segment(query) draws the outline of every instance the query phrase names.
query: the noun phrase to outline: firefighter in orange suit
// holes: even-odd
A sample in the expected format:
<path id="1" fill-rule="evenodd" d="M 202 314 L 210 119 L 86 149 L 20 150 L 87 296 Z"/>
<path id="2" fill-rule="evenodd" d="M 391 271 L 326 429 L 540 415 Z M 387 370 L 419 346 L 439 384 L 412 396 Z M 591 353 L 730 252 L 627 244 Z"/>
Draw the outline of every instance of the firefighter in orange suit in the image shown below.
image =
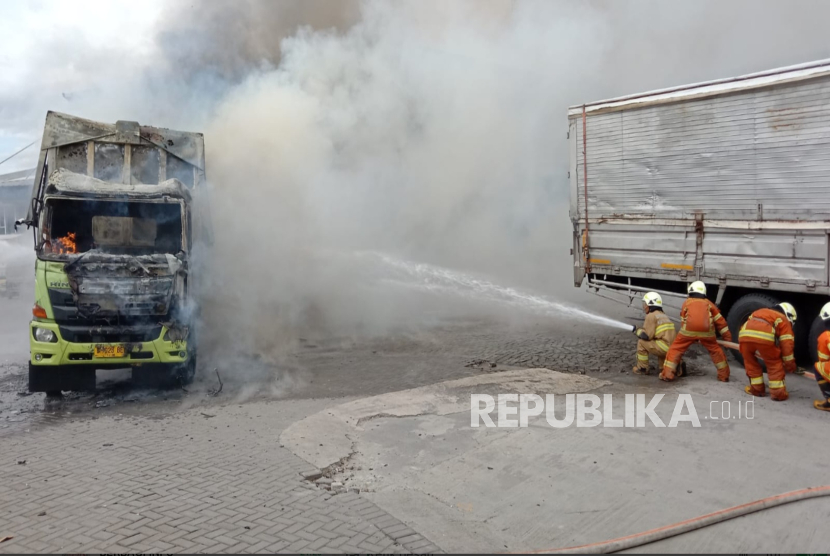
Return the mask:
<path id="1" fill-rule="evenodd" d="M 821 310 L 820 315 L 825 327 L 825 331 L 821 333 L 818 339 L 818 360 L 815 364 L 816 377 L 823 399 L 814 401 L 814 407 L 819 410 L 830 411 L 830 303 L 826 303 Z"/>
<path id="2" fill-rule="evenodd" d="M 786 373 L 793 373 L 796 369 L 794 354 L 794 336 L 792 326 L 797 317 L 795 309 L 790 303 L 781 303 L 773 307 L 754 311 L 740 330 L 739 335 L 740 351 L 744 359 L 744 365 L 751 384 L 745 387 L 746 392 L 755 396 L 765 396 L 765 389 L 763 371 L 756 358 L 756 351 L 766 365 L 771 398 L 779 402 L 789 399 L 784 380 Z"/>
<path id="3" fill-rule="evenodd" d="M 675 326 L 663 311 L 661 296 L 655 292 L 647 292 L 643 298 L 643 309 L 646 315 L 642 328 L 633 327 L 635 335 L 639 338 L 637 345 L 637 363 L 632 370 L 635 374 L 644 375 L 649 375 L 649 355 L 656 355 L 660 369 L 663 365 L 668 351 L 676 335 Z"/>
<path id="4" fill-rule="evenodd" d="M 716 333 L 720 334 L 723 339 L 731 342 L 732 338 L 727 324 L 716 305 L 706 298 L 706 285 L 700 281 L 694 281 L 688 288 L 688 298 L 681 307 L 681 328 L 670 348 L 662 371 L 659 378 L 665 381 L 671 381 L 675 379 L 680 361 L 685 352 L 694 344 L 699 342 L 707 349 L 713 362 L 717 369 L 719 381 L 728 382 L 730 371 L 725 354 L 717 342 Z"/>

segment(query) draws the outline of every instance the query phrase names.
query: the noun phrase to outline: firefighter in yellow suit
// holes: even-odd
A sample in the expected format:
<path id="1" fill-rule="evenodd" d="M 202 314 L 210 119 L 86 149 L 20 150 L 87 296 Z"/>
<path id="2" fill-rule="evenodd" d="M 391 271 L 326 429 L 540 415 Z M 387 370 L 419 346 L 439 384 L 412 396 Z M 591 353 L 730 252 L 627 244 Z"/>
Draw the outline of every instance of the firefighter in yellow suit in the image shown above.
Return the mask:
<path id="1" fill-rule="evenodd" d="M 668 351 L 676 335 L 675 325 L 664 313 L 662 307 L 663 303 L 660 295 L 654 292 L 647 292 L 643 298 L 643 309 L 646 315 L 642 328 L 634 328 L 634 333 L 638 336 L 637 351 L 637 362 L 632 370 L 635 374 L 644 375 L 649 374 L 649 355 L 655 355 L 658 360 L 658 368 L 662 368 Z"/>

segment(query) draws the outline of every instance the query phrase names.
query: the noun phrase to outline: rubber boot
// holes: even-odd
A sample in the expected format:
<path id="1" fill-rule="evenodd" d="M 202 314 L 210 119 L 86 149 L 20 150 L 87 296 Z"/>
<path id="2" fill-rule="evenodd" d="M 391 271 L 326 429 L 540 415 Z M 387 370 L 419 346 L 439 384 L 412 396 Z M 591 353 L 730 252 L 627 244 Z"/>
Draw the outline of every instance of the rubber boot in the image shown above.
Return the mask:
<path id="1" fill-rule="evenodd" d="M 772 400 L 777 401 L 786 401 L 789 396 L 786 387 L 782 388 L 770 389 L 770 396 Z"/>
<path id="2" fill-rule="evenodd" d="M 758 397 L 763 397 L 766 395 L 765 391 L 764 386 L 756 386 L 749 385 L 745 386 L 745 393 Z"/>
<path id="3" fill-rule="evenodd" d="M 814 408 L 818 409 L 819 410 L 826 411 L 830 412 L 830 399 L 826 400 L 814 400 Z"/>
<path id="4" fill-rule="evenodd" d="M 685 361 L 681 361 L 677 369 L 676 376 L 679 377 L 687 376 L 687 369 Z"/>
<path id="5" fill-rule="evenodd" d="M 632 369 L 633 374 L 642 375 L 640 376 L 649 375 L 651 371 L 647 368 L 641 368 L 635 365 Z"/>

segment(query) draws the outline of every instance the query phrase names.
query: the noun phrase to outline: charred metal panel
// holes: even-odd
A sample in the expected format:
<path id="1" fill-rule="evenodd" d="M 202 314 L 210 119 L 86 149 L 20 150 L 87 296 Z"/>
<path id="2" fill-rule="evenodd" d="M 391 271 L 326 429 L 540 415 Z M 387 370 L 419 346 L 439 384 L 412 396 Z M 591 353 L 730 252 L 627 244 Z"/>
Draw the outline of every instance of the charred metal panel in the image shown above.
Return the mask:
<path id="1" fill-rule="evenodd" d="M 113 141 L 119 143 L 136 145 L 141 144 L 140 135 L 140 127 L 137 122 L 123 121 L 118 120 L 115 125 L 116 133 Z"/>
<path id="2" fill-rule="evenodd" d="M 174 293 L 180 292 L 186 271 L 181 262 L 173 256 L 165 255 L 130 256 L 89 252 L 65 266 L 65 270 L 79 315 L 87 319 L 105 319 L 109 317 L 165 317 L 171 312 Z"/>
<path id="3" fill-rule="evenodd" d="M 177 179 L 191 190 L 194 185 L 194 170 L 193 166 L 184 161 L 168 154 L 166 170 L 168 179 Z"/>
<path id="4" fill-rule="evenodd" d="M 99 180 L 120 183 L 122 180 L 122 173 L 124 165 L 125 151 L 125 146 L 120 144 L 112 143 L 95 143 L 94 152 L 94 177 Z"/>
<path id="5" fill-rule="evenodd" d="M 91 139 L 104 137 L 115 133 L 115 126 L 51 111 L 47 113 L 41 150 L 58 146 L 85 141 Z"/>
<path id="6" fill-rule="evenodd" d="M 88 147 L 86 142 L 82 142 L 64 146 L 57 149 L 58 154 L 57 167 L 61 167 L 75 173 L 84 174 L 87 172 L 88 164 L 87 158 L 88 154 Z"/>
<path id="7" fill-rule="evenodd" d="M 149 146 L 131 146 L 131 153 L 130 183 L 153 184 L 159 183 L 160 169 L 160 151 L 157 147 Z"/>
<path id="8" fill-rule="evenodd" d="M 146 126 L 141 126 L 140 131 L 142 138 L 156 145 L 161 147 L 178 158 L 197 168 L 204 170 L 204 146 L 203 137 L 201 133 L 195 133 L 181 132 L 162 128 L 158 128 Z"/>
<path id="9" fill-rule="evenodd" d="M 102 180 L 117 183 L 155 184 L 168 178 L 176 178 L 191 189 L 204 187 L 204 139 L 201 133 L 184 132 L 140 125 L 136 122 L 119 121 L 115 124 L 105 124 L 51 111 L 47 115 L 36 176 L 50 174 L 62 167 L 74 173 L 90 175 Z M 194 223 L 206 236 L 210 236 L 209 210 L 206 198 L 198 204 L 205 209 L 195 211 Z M 40 182 L 36 179 L 33 184 L 28 221 L 35 224 L 38 208 L 42 204 Z M 85 151 L 87 144 L 91 152 Z"/>

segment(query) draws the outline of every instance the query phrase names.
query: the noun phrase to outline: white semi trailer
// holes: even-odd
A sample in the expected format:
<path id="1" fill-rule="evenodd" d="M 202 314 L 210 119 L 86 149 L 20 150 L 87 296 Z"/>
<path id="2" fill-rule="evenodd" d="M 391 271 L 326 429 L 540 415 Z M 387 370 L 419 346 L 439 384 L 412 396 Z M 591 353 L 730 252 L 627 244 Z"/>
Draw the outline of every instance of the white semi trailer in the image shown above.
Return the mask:
<path id="1" fill-rule="evenodd" d="M 599 294 L 631 300 L 652 289 L 679 303 L 689 282 L 700 279 L 707 284 L 710 298 L 725 312 L 733 337 L 751 311 L 781 301 L 791 301 L 799 313 L 796 329 L 797 352 L 802 363 L 815 356 L 816 339 L 822 328 L 817 314 L 830 295 L 830 59 L 738 77 L 684 86 L 570 107 L 569 112 L 571 218 L 573 225 L 574 283 Z"/>

